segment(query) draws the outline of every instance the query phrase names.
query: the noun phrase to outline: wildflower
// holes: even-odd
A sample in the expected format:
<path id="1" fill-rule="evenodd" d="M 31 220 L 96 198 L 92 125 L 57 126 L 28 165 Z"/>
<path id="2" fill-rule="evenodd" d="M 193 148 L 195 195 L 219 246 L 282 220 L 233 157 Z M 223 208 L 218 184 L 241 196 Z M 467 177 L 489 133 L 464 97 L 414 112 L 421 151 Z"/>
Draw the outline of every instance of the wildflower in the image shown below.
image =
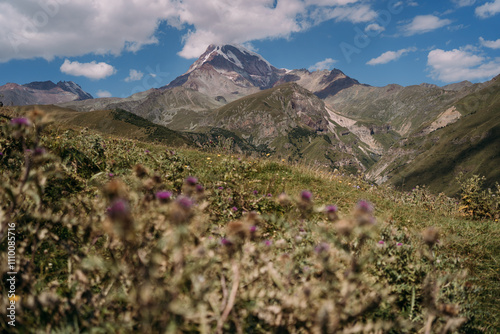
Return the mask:
<path id="1" fill-rule="evenodd" d="M 178 225 L 186 223 L 191 219 L 193 215 L 192 208 L 194 204 L 190 198 L 184 196 L 180 196 L 182 197 L 177 198 L 172 207 L 172 210 L 169 217 L 174 224 Z"/>
<path id="2" fill-rule="evenodd" d="M 378 244 L 383 245 L 386 243 L 382 240 L 381 239 L 378 243 Z"/>
<path id="3" fill-rule="evenodd" d="M 270 240 L 265 240 L 264 244 L 266 245 L 264 246 L 268 246 L 268 247 L 272 245 L 272 241 Z"/>
<path id="4" fill-rule="evenodd" d="M 364 200 L 360 200 L 357 204 L 354 211 L 353 215 L 356 221 L 359 226 L 372 225 L 376 223 L 375 219 L 373 215 L 374 209 L 372 205 L 368 202 Z"/>
<path id="5" fill-rule="evenodd" d="M 325 209 L 325 211 L 327 215 L 328 220 L 333 221 L 339 220 L 338 219 L 338 210 L 337 206 L 333 205 L 328 205 Z"/>
<path id="6" fill-rule="evenodd" d="M 114 174 L 113 173 L 109 173 L 108 176 L 109 178 L 113 178 L 114 176 Z"/>
<path id="7" fill-rule="evenodd" d="M 113 222 L 113 224 L 105 224 L 104 226 L 108 233 L 116 234 L 119 238 L 124 239 L 129 241 L 134 238 L 134 226 L 129 205 L 127 201 L 121 198 L 118 198 L 112 202 L 110 206 L 107 210 L 107 214 Z"/>
<path id="8" fill-rule="evenodd" d="M 225 187 L 220 186 L 216 189 L 221 190 L 225 189 L 223 188 Z"/>
<path id="9" fill-rule="evenodd" d="M 272 197 L 272 195 L 273 194 L 269 193 L 268 192 L 267 197 Z"/>
<path id="10" fill-rule="evenodd" d="M 211 160 L 211 158 L 209 157 L 207 157 L 207 160 Z"/>
<path id="11" fill-rule="evenodd" d="M 238 209 L 235 205 L 233 208 L 232 206 L 232 211 L 237 212 L 238 210 Z"/>
<path id="12" fill-rule="evenodd" d="M 301 212 L 302 218 L 305 218 L 312 213 L 313 206 L 312 197 L 312 193 L 306 190 L 305 190 L 301 192 L 301 194 L 300 199 L 297 204 Z"/>
<path id="13" fill-rule="evenodd" d="M 312 199 L 312 193 L 306 190 L 305 190 L 301 192 L 301 199 L 304 201 L 311 201 Z"/>
<path id="14" fill-rule="evenodd" d="M 397 246 L 402 246 L 403 245 L 400 241 L 399 243 L 398 241 Z"/>
<path id="15" fill-rule="evenodd" d="M 156 197 L 160 202 L 165 203 L 169 202 L 171 200 L 172 194 L 171 192 L 167 191 L 160 191 L 156 193 Z"/>
<path id="16" fill-rule="evenodd" d="M 16 126 L 25 126 L 27 127 L 31 125 L 30 119 L 22 117 L 20 118 L 13 118 L 10 123 L 11 125 Z"/>
<path id="17" fill-rule="evenodd" d="M 231 246 L 234 244 L 231 241 L 225 238 L 222 238 L 221 240 L 221 244 L 224 246 Z"/>
<path id="18" fill-rule="evenodd" d="M 37 147 L 34 152 L 35 157 L 36 156 L 40 156 L 45 154 L 46 152 L 46 150 L 42 147 Z"/>
<path id="19" fill-rule="evenodd" d="M 329 248 L 329 244 L 325 242 L 323 242 L 321 243 L 314 248 L 316 249 L 314 249 L 317 254 L 322 254 L 320 253 L 328 252 L 330 247 Z"/>
<path id="20" fill-rule="evenodd" d="M 252 225 L 250 228 L 250 233 L 255 233 L 257 230 L 257 226 L 256 225 Z"/>
<path id="21" fill-rule="evenodd" d="M 198 183 L 198 179 L 196 177 L 190 176 L 185 179 L 185 183 L 188 185 L 194 186 Z"/>
<path id="22" fill-rule="evenodd" d="M 358 210 L 364 213 L 372 213 L 373 211 L 373 207 L 368 201 L 364 200 L 360 200 L 357 204 L 357 210 Z"/>
<path id="23" fill-rule="evenodd" d="M 190 209 L 193 205 L 193 201 L 190 198 L 186 197 L 181 197 L 177 199 L 177 203 L 182 207 L 186 209 Z"/>
<path id="24" fill-rule="evenodd" d="M 256 190 L 254 190 L 253 193 L 254 195 L 258 195 L 258 191 Z"/>
<path id="25" fill-rule="evenodd" d="M 144 152 L 147 154 L 151 153 L 150 152 L 150 151 L 146 149 Z"/>

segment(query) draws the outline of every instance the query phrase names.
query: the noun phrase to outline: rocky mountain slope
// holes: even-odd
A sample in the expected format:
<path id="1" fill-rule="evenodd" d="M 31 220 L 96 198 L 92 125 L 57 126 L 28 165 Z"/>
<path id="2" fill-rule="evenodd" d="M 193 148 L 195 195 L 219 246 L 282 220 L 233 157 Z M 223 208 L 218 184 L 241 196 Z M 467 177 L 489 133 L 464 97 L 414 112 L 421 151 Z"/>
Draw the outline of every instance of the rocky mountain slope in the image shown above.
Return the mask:
<path id="1" fill-rule="evenodd" d="M 455 102 L 452 107 L 444 112 L 449 118 L 451 113 L 461 115 L 455 121 L 445 126 L 437 128 L 427 133 L 418 132 L 392 146 L 370 170 L 368 176 L 380 183 L 388 181 L 403 189 L 410 189 L 416 186 L 425 184 L 434 192 L 444 192 L 450 195 L 455 195 L 459 190 L 455 178 L 461 172 L 468 174 L 478 174 L 486 177 L 486 185 L 493 187 L 496 182 L 500 182 L 500 120 L 500 75 L 481 85 L 482 89 L 470 94 Z"/>
<path id="2" fill-rule="evenodd" d="M 452 145 L 438 146 L 438 142 L 447 142 L 446 129 L 467 127 L 467 121 L 474 119 L 486 121 L 480 133 L 473 135 L 483 138 L 495 133 L 494 124 L 478 117 L 486 109 L 499 112 L 493 104 L 476 106 L 477 115 L 468 117 L 471 112 L 461 108 L 462 102 L 481 93 L 484 89 L 495 86 L 492 82 L 475 84 L 465 81 L 440 87 L 432 84 L 424 84 L 405 87 L 393 84 L 382 87 L 369 86 L 351 78 L 338 69 L 311 72 L 304 69 L 289 70 L 276 68 L 259 55 L 237 45 L 211 45 L 192 65 L 187 72 L 163 87 L 136 94 L 124 99 L 112 98 L 70 102 L 62 105 L 81 111 L 108 109 L 126 110 L 157 124 L 195 136 L 193 140 L 198 142 L 219 136 L 234 137 L 241 151 L 271 152 L 282 158 L 307 161 L 334 167 L 342 166 L 351 171 L 367 171 L 370 178 L 380 183 L 389 182 L 400 185 L 410 186 L 424 180 L 437 184 L 433 171 L 422 162 L 433 160 L 423 154 L 433 147 L 440 147 L 440 154 L 461 152 L 466 149 Z M 474 150 L 484 152 L 483 164 L 488 165 L 485 159 L 494 159 L 493 151 L 480 146 Z M 454 138 L 455 142 L 467 141 L 467 133 L 461 133 L 462 139 Z M 443 189 L 452 194 L 453 188 L 435 186 L 436 190 Z M 475 168 L 464 168 L 468 171 L 487 171 Z M 422 166 L 417 172 L 408 166 Z M 446 168 L 461 165 L 454 162 Z M 410 177 L 411 172 L 418 177 Z"/>
<path id="3" fill-rule="evenodd" d="M 78 101 L 82 100 L 93 99 L 92 95 L 86 92 L 78 85 L 71 81 L 61 81 L 55 84 L 51 81 L 46 81 L 42 82 L 34 82 L 22 85 L 14 83 L 8 83 L 0 87 L 0 100 L 5 106 L 18 105 L 49 104 L 61 103 L 71 101 Z"/>

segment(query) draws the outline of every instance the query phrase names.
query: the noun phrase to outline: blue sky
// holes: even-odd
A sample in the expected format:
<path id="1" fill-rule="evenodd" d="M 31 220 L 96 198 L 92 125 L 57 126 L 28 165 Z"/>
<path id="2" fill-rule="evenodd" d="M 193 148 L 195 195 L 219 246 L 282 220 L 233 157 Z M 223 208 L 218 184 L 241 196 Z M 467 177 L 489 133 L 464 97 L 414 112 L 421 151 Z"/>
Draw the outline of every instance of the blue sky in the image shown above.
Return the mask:
<path id="1" fill-rule="evenodd" d="M 10 82 L 22 84 L 34 81 L 74 81 L 95 97 L 106 96 L 125 97 L 137 92 L 166 85 L 176 77 L 184 73 L 209 44 L 239 43 L 260 54 L 276 67 L 289 69 L 304 68 L 311 70 L 337 68 L 363 83 L 378 86 L 395 83 L 405 86 L 425 82 L 441 85 L 464 80 L 475 82 L 485 81 L 500 73 L 500 0 L 448 0 L 438 1 L 408 0 L 156 0 L 147 1 L 127 0 L 0 0 L 0 85 Z"/>

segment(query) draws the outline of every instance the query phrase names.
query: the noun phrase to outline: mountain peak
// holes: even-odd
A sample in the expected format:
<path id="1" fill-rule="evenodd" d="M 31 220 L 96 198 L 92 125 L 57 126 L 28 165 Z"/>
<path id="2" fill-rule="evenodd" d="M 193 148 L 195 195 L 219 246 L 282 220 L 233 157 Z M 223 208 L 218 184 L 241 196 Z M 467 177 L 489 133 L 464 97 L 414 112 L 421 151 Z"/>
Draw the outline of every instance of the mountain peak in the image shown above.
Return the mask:
<path id="1" fill-rule="evenodd" d="M 210 65 L 219 72 L 228 72 L 232 71 L 241 74 L 247 73 L 250 75 L 255 75 L 259 76 L 268 75 L 276 69 L 266 60 L 260 55 L 238 44 L 229 44 L 221 45 L 211 44 L 199 58 L 198 60 L 193 63 L 186 74 L 203 67 L 206 63 Z"/>

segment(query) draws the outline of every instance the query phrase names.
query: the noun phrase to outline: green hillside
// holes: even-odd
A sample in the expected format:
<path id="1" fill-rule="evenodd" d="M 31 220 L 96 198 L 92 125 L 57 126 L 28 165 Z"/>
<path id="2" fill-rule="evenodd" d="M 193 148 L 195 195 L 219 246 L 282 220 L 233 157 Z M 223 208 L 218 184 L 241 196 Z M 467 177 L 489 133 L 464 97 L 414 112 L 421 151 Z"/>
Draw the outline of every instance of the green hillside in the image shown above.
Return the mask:
<path id="1" fill-rule="evenodd" d="M 486 186 L 494 187 L 495 182 L 500 182 L 500 128 L 500 84 L 497 77 L 489 86 L 458 101 L 454 106 L 464 115 L 459 121 L 437 130 L 426 136 L 418 136 L 412 137 L 398 146 L 393 147 L 394 151 L 398 149 L 413 152 L 408 155 L 401 155 L 394 164 L 400 163 L 392 172 L 392 183 L 404 189 L 410 189 L 418 185 L 427 185 L 429 189 L 436 193 L 443 192 L 455 196 L 460 189 L 454 180 L 460 172 L 470 175 L 482 175 L 486 177 Z"/>
<path id="2" fill-rule="evenodd" d="M 13 331 L 8 325 L 7 304 L 16 306 L 16 333 L 60 332 L 223 333 L 374 333 L 420 333 L 425 331 L 444 333 L 497 333 L 500 329 L 500 309 L 496 298 L 499 294 L 500 226 L 497 219 L 474 221 L 462 217 L 454 200 L 417 189 L 409 193 L 401 193 L 384 186 L 378 187 L 357 178 L 308 166 L 287 164 L 268 157 L 258 158 L 220 151 L 209 152 L 107 135 L 88 129 L 83 131 L 63 117 L 47 126 L 43 115 L 30 113 L 30 119 L 14 118 L 12 110 L 2 108 L 0 122 L 0 255 L 7 264 L 8 239 L 7 228 L 14 228 L 16 253 L 16 294 L 2 300 L 0 329 Z M 126 114 L 120 114 L 118 122 L 128 123 Z M 2 265 L 1 274 L 6 280 L 8 268 Z M 3 296 L 7 285 L 0 287 Z"/>

